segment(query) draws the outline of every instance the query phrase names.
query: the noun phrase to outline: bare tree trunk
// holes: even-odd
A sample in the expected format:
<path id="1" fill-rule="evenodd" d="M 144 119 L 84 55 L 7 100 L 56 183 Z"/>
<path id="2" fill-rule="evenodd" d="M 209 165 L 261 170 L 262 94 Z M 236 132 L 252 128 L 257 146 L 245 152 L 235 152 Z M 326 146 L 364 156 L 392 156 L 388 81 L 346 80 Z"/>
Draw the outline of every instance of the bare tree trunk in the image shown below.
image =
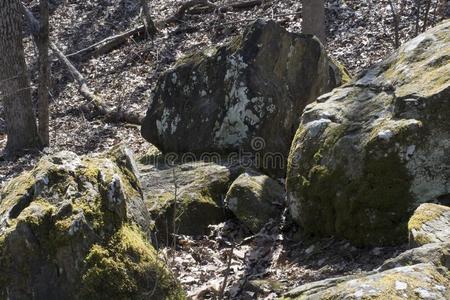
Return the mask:
<path id="1" fill-rule="evenodd" d="M 415 35 L 413 36 L 417 36 L 419 34 L 420 28 L 420 16 L 421 0 L 415 0 L 416 12 L 415 29 Z"/>
<path id="2" fill-rule="evenodd" d="M 440 18 L 440 20 L 443 20 L 449 17 L 450 17 L 449 12 L 449 4 L 447 0 L 439 0 L 438 5 L 438 14 Z"/>
<path id="3" fill-rule="evenodd" d="M 12 0 L 0 0 L 0 96 L 4 104 L 7 136 L 6 155 L 14 156 L 25 150 L 32 149 L 39 146 L 39 141 L 37 130 L 36 121 L 32 106 L 30 83 L 27 75 L 27 71 L 22 40 L 22 11 L 20 1 Z"/>
<path id="4" fill-rule="evenodd" d="M 40 0 L 40 26 L 38 46 L 39 52 L 39 87 L 38 94 L 39 92 L 38 103 L 38 129 L 41 142 L 43 146 L 49 146 L 49 89 L 48 87 L 49 83 L 49 64 L 48 60 L 49 38 L 48 9 L 48 0 Z"/>
<path id="5" fill-rule="evenodd" d="M 392 12 L 394 28 L 394 46 L 396 49 L 400 46 L 399 27 L 400 22 L 398 12 L 396 8 L 396 4 L 392 1 L 394 0 L 389 0 L 389 4 Z"/>
<path id="6" fill-rule="evenodd" d="M 302 19 L 303 17 L 302 26 L 303 32 L 308 34 L 312 34 L 319 38 L 323 45 L 326 45 L 326 24 L 324 0 L 303 0 Z"/>
<path id="7" fill-rule="evenodd" d="M 157 30 L 153 21 L 150 14 L 150 10 L 148 5 L 147 0 L 140 0 L 141 4 L 143 17 L 145 29 L 146 29 L 146 33 L 151 37 L 152 37 L 156 34 Z"/>
<path id="8" fill-rule="evenodd" d="M 431 6 L 431 0 L 427 0 L 426 5 L 425 11 L 423 24 L 422 31 L 423 32 L 425 32 L 427 28 L 428 24 L 429 14 Z"/>

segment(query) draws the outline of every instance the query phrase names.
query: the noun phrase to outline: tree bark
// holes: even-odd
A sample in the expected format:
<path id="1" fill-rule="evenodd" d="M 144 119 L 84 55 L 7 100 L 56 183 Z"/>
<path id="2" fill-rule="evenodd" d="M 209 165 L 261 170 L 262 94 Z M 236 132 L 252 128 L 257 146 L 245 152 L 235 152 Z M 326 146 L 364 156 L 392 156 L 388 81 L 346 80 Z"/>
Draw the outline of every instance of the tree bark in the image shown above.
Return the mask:
<path id="1" fill-rule="evenodd" d="M 49 64 L 48 60 L 49 38 L 48 8 L 48 0 L 40 0 L 40 28 L 38 45 L 39 57 L 39 70 L 38 109 L 38 132 L 43 146 L 49 146 L 49 87 L 48 89 L 49 81 Z"/>
<path id="2" fill-rule="evenodd" d="M 157 32 L 157 30 L 153 21 L 150 14 L 150 10 L 148 5 L 147 0 L 141 0 L 141 4 L 143 17 L 145 29 L 148 36 L 153 37 Z"/>
<path id="3" fill-rule="evenodd" d="M 323 45 L 326 45 L 326 25 L 324 0 L 303 0 L 302 19 L 303 17 L 302 26 L 303 32 L 309 34 L 313 34 L 321 41 Z"/>
<path id="4" fill-rule="evenodd" d="M 28 79 L 22 39 L 22 10 L 20 1 L 12 0 L 0 0 L 0 89 L 0 96 L 4 104 L 7 139 L 7 143 L 5 151 L 8 156 L 15 156 L 25 150 L 33 149 L 39 146 L 39 140 L 38 136 L 35 116 L 33 111 L 29 78 Z"/>

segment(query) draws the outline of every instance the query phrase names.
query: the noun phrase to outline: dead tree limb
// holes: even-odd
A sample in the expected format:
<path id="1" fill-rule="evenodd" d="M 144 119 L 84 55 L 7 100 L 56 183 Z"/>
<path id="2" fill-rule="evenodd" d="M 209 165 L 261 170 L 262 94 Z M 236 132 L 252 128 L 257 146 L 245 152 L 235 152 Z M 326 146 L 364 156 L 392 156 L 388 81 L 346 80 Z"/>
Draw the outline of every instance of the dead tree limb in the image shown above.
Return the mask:
<path id="1" fill-rule="evenodd" d="M 73 59 L 77 61 L 82 61 L 88 58 L 108 53 L 125 43 L 131 38 L 141 35 L 143 35 L 146 31 L 145 25 L 142 25 L 127 31 L 104 39 L 96 43 L 78 51 L 67 55 L 67 57 Z"/>
<path id="2" fill-rule="evenodd" d="M 120 110 L 113 110 L 102 102 L 90 89 L 84 77 L 57 46 L 53 42 L 49 42 L 50 49 L 66 67 L 69 72 L 78 84 L 80 93 L 88 102 L 79 109 L 87 114 L 91 114 L 104 116 L 107 121 L 116 122 L 123 122 L 140 125 L 142 122 L 142 116 L 137 113 L 132 113 Z M 39 23 L 29 9 L 23 5 L 24 12 L 30 25 L 29 28 L 34 39 L 39 39 L 38 32 L 39 34 Z"/>

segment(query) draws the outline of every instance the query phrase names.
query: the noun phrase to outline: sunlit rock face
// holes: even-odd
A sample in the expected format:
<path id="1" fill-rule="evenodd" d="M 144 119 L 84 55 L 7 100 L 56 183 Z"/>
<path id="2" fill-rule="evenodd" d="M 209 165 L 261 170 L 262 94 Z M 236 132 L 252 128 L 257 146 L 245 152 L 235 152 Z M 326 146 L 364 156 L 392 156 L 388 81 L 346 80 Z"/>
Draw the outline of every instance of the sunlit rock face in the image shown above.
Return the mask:
<path id="1" fill-rule="evenodd" d="M 450 22 L 446 21 L 405 44 L 385 61 L 375 66 L 350 83 L 332 91 L 306 107 L 300 125 L 293 142 L 289 158 L 287 180 L 287 189 L 291 215 L 301 226 L 305 233 L 324 236 L 333 235 L 346 238 L 359 245 L 380 245 L 406 242 L 408 237 L 407 223 L 414 210 L 423 202 L 433 202 L 448 203 L 450 192 L 450 72 Z"/>
<path id="2" fill-rule="evenodd" d="M 278 163 L 271 160 L 259 166 L 281 177 L 285 176 L 285 163 L 291 142 L 299 123 L 299 119 L 303 109 L 306 105 L 341 83 L 348 75 L 329 60 L 319 40 L 311 36 L 289 33 L 274 22 L 257 21 L 241 35 L 235 38 L 227 45 L 199 52 L 182 59 L 159 79 L 142 127 L 142 136 L 164 152 L 192 152 L 196 154 L 207 152 L 228 153 L 243 150 L 261 155 L 275 152 L 281 159 Z M 251 145 L 255 138 L 261 139 L 263 143 Z"/>

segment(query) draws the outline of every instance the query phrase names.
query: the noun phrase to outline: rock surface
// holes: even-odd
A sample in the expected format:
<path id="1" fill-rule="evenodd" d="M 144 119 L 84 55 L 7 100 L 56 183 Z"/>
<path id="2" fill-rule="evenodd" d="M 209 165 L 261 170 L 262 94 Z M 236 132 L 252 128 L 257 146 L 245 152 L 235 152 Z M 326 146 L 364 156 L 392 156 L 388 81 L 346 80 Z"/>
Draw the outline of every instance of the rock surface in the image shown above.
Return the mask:
<path id="1" fill-rule="evenodd" d="M 0 298 L 17 299 L 76 299 L 85 298 L 106 299 L 145 298 L 149 297 L 179 299 L 183 298 L 183 292 L 171 274 L 160 261 L 152 245 L 147 241 L 151 228 L 150 218 L 144 203 L 140 186 L 133 169 L 133 160 L 126 149 L 116 149 L 110 154 L 80 157 L 70 152 L 63 152 L 43 158 L 32 171 L 24 173 L 7 184 L 0 194 Z"/>
<path id="2" fill-rule="evenodd" d="M 450 65 L 448 61 L 450 53 L 450 20 L 445 22 L 408 42 L 385 61 L 362 74 L 358 79 L 321 97 L 315 102 L 306 107 L 292 145 L 288 164 L 287 189 L 291 214 L 306 233 L 325 236 L 332 235 L 348 239 L 358 245 L 386 245 L 407 242 L 407 223 L 414 210 L 422 203 L 446 199 L 450 193 L 450 118 Z"/>
<path id="3" fill-rule="evenodd" d="M 450 241 L 444 243 L 432 243 L 424 245 L 420 247 L 411 249 L 406 251 L 395 257 L 384 262 L 382 266 L 378 270 L 385 270 L 394 268 L 398 267 L 422 263 L 431 263 L 437 266 L 443 266 L 450 270 Z"/>
<path id="4" fill-rule="evenodd" d="M 274 220 L 281 215 L 285 194 L 284 188 L 276 181 L 265 175 L 250 171 L 242 174 L 234 181 L 226 195 L 225 202 L 227 206 L 241 222 L 242 222 L 254 233 L 258 233 L 264 225 L 272 219 Z"/>
<path id="5" fill-rule="evenodd" d="M 285 295 L 286 298 L 303 299 L 409 299 L 448 299 L 450 296 L 450 277 L 447 270 L 438 268 L 431 264 L 416 264 L 416 265 L 401 267 L 378 273 L 370 274 L 359 278 L 345 277 L 330 280 L 330 279 L 302 286 L 293 290 Z"/>
<path id="6" fill-rule="evenodd" d="M 163 243 L 167 237 L 167 232 L 172 233 L 192 235 L 202 235 L 208 233 L 208 226 L 220 223 L 230 218 L 231 214 L 225 209 L 224 202 L 225 196 L 233 180 L 240 174 L 241 170 L 238 165 L 216 162 L 204 162 L 199 161 L 183 164 L 169 165 L 161 163 L 156 165 L 149 164 L 139 165 L 140 173 L 140 179 L 145 196 L 146 205 L 156 225 L 157 237 Z M 176 228 L 173 228 L 174 220 Z M 177 186 L 175 191 L 175 181 Z"/>
<path id="7" fill-rule="evenodd" d="M 241 35 L 227 45 L 197 53 L 180 60 L 175 67 L 164 74 L 160 79 L 150 103 L 142 128 L 142 136 L 164 152 L 191 152 L 197 155 L 207 152 L 227 153 L 242 150 L 251 153 L 258 153 L 261 159 L 265 154 L 273 154 L 260 163 L 259 167 L 272 171 L 276 176 L 285 177 L 286 160 L 291 142 L 299 123 L 299 118 L 304 107 L 318 96 L 341 84 L 343 74 L 340 69 L 330 61 L 319 41 L 311 36 L 289 33 L 272 21 L 264 21 L 258 20 Z M 254 141 L 255 137 L 259 139 L 260 143 Z"/>
<path id="8" fill-rule="evenodd" d="M 418 207 L 411 218 L 408 223 L 409 237 L 409 242 L 411 247 L 415 247 L 430 243 L 450 242 L 450 207 L 429 203 L 425 203 Z"/>

